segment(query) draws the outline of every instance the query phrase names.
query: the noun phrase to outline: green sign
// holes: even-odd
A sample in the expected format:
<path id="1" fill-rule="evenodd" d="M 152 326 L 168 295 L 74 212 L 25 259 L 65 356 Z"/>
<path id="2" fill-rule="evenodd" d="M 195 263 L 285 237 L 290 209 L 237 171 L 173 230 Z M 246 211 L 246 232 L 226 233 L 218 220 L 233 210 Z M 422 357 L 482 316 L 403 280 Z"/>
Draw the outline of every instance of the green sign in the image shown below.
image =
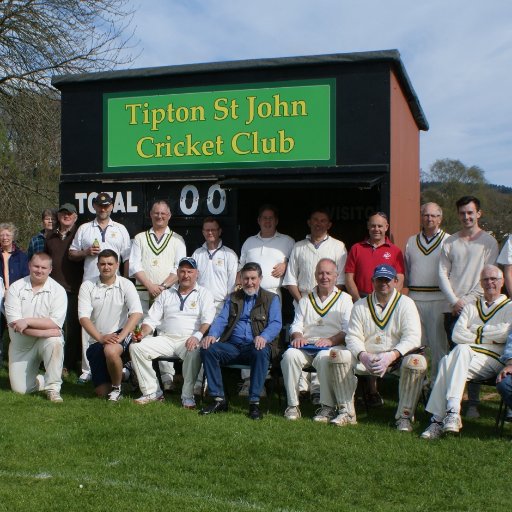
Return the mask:
<path id="1" fill-rule="evenodd" d="M 308 81 L 250 85 L 224 86 L 213 89 L 195 88 L 145 92 L 104 94 L 104 172 L 185 169 L 312 166 L 335 164 L 335 119 L 334 80 Z"/>

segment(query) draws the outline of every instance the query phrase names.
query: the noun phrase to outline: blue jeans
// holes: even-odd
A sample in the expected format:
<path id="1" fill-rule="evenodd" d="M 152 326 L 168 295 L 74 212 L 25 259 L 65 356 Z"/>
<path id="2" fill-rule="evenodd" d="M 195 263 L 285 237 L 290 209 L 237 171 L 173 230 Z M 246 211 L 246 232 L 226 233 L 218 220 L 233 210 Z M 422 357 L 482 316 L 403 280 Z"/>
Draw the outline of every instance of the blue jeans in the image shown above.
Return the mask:
<path id="1" fill-rule="evenodd" d="M 231 364 L 250 364 L 251 368 L 251 375 L 249 389 L 249 402 L 259 402 L 261 392 L 263 388 L 269 366 L 271 351 L 271 345 L 267 344 L 263 349 L 257 350 L 253 343 L 238 345 L 233 344 L 228 341 L 214 343 L 207 349 L 200 349 L 201 358 L 208 383 L 208 389 L 210 396 L 224 398 L 224 390 L 221 370 L 221 366 Z"/>
<path id="2" fill-rule="evenodd" d="M 503 380 L 496 384 L 497 391 L 499 392 L 505 403 L 508 407 L 512 407 L 512 375 L 507 375 Z"/>

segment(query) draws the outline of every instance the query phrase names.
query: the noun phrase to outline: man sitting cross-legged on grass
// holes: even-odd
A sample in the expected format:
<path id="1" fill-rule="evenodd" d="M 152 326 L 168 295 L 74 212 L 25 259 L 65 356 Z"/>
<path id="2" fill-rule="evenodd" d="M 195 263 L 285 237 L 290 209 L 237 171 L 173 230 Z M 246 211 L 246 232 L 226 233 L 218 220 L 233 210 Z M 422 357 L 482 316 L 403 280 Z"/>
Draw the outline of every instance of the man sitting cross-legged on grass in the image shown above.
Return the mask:
<path id="1" fill-rule="evenodd" d="M 221 370 L 221 365 L 232 364 L 251 364 L 251 373 L 249 391 L 249 417 L 257 421 L 262 417 L 259 407 L 260 397 L 269 366 L 272 344 L 279 335 L 282 326 L 281 309 L 278 296 L 261 288 L 262 270 L 258 263 L 248 262 L 241 270 L 241 279 L 242 289 L 234 292 L 228 297 L 220 314 L 215 318 L 208 335 L 202 340 L 201 357 L 208 382 L 208 392 L 214 399 L 213 404 L 202 409 L 200 414 L 209 414 L 227 411 L 228 405 L 225 398 Z"/>
<path id="2" fill-rule="evenodd" d="M 131 344 L 130 349 L 132 363 L 143 395 L 134 402 L 142 405 L 152 402 L 165 400 L 152 364 L 152 360 L 161 357 L 178 356 L 183 362 L 183 384 L 181 397 L 183 407 L 187 409 L 195 409 L 193 389 L 201 364 L 199 346 L 215 315 L 215 306 L 213 296 L 210 291 L 197 284 L 198 271 L 196 259 L 185 257 L 179 261 L 177 270 L 178 282 L 158 295 L 143 322 L 140 342 Z M 148 336 L 157 328 L 159 336 Z"/>
<path id="3" fill-rule="evenodd" d="M 89 336 L 87 354 L 87 358 L 90 364 L 92 379 L 97 395 L 101 397 L 108 396 L 108 401 L 118 401 L 122 399 L 121 386 L 123 364 L 122 355 L 127 352 L 131 339 L 131 333 L 142 317 L 142 306 L 134 284 L 129 280 L 118 275 L 119 261 L 117 253 L 109 248 L 99 252 L 97 265 L 100 273 L 99 277 L 93 281 L 84 281 L 80 287 L 78 302 L 78 312 L 80 323 Z"/>
<path id="4" fill-rule="evenodd" d="M 352 300 L 350 296 L 336 287 L 336 283 L 338 274 L 335 262 L 328 258 L 322 258 L 316 266 L 315 275 L 317 285 L 314 290 L 300 300 L 295 312 L 294 320 L 290 328 L 291 337 L 290 346 L 284 353 L 281 365 L 285 385 L 287 392 L 288 406 L 284 414 L 285 418 L 293 421 L 301 417 L 299 406 L 299 380 L 303 368 L 309 365 L 315 367 L 320 383 L 320 401 L 322 406 L 312 420 L 319 422 L 328 422 L 336 416 L 335 400 L 329 380 L 328 369 L 329 351 L 330 347 L 343 344 L 348 327 L 349 320 L 352 309 Z"/>
<path id="5" fill-rule="evenodd" d="M 452 335 L 453 342 L 457 344 L 453 350 L 441 360 L 438 373 L 426 408 L 432 415 L 431 423 L 421 436 L 425 439 L 436 439 L 445 433 L 458 433 L 462 425 L 460 411 L 464 388 L 467 380 L 485 380 L 497 376 L 504 366 L 499 357 L 503 354 L 508 333 L 512 324 L 512 302 L 500 292 L 504 282 L 501 270 L 493 265 L 486 265 L 479 276 L 485 294 L 474 303 L 465 305 L 455 325 Z"/>
<path id="6" fill-rule="evenodd" d="M 52 260 L 47 253 L 35 253 L 29 263 L 30 275 L 14 282 L 9 286 L 5 301 L 5 311 L 11 342 L 9 348 L 9 376 L 12 390 L 19 393 L 29 393 L 43 389 L 51 402 L 63 402 L 60 394 L 64 352 L 64 342 L 61 329 L 65 319 L 67 306 L 67 297 L 64 288 L 49 276 L 52 269 Z M 38 375 L 38 371 L 42 361 L 46 372 L 44 378 Z"/>
<path id="7" fill-rule="evenodd" d="M 412 431 L 412 422 L 427 366 L 426 357 L 412 352 L 420 348 L 421 326 L 418 310 L 411 298 L 401 295 L 395 288 L 398 282 L 396 270 L 392 266 L 383 264 L 375 268 L 372 279 L 374 292 L 355 303 L 351 316 L 346 341 L 347 349 L 331 348 L 330 359 L 330 367 L 339 415 L 330 422 L 339 426 L 357 423 L 356 419 L 353 398 L 357 383 L 357 378 L 354 373 L 382 377 L 388 372 L 393 372 L 400 376 L 399 387 L 399 402 L 395 417 L 398 431 Z"/>

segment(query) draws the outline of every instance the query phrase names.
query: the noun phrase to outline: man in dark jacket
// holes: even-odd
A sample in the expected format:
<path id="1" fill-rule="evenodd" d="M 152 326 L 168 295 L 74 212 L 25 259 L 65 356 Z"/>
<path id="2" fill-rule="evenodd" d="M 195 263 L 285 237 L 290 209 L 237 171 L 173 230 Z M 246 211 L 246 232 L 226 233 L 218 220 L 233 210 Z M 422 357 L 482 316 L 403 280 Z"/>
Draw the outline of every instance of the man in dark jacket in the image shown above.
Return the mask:
<path id="1" fill-rule="evenodd" d="M 281 310 L 278 296 L 261 288 L 262 270 L 259 264 L 249 261 L 241 270 L 242 289 L 232 293 L 226 301 L 222 310 L 210 327 L 209 335 L 202 339 L 201 357 L 208 382 L 209 394 L 214 398 L 214 402 L 201 410 L 201 414 L 209 414 L 227 411 L 228 406 L 224 393 L 221 370 L 221 365 L 234 364 L 251 364 L 251 378 L 249 390 L 249 417 L 256 420 L 262 417 L 259 407 L 259 399 L 269 367 L 272 344 L 279 335 L 282 325 Z"/>

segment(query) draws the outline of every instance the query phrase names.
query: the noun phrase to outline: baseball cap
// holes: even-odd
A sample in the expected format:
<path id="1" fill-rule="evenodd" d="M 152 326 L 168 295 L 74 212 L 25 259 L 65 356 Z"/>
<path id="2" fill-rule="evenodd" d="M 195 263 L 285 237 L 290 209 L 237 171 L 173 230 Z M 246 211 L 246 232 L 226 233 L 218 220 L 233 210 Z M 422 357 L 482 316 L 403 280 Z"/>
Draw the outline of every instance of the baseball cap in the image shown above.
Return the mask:
<path id="1" fill-rule="evenodd" d="M 374 269 L 373 278 L 385 278 L 391 280 L 397 277 L 397 273 L 394 267 L 390 265 L 382 264 L 383 265 L 379 265 Z"/>
<path id="2" fill-rule="evenodd" d="M 178 268 L 186 264 L 190 265 L 193 269 L 197 269 L 197 263 L 195 259 L 191 257 L 184 257 L 179 261 Z"/>
<path id="3" fill-rule="evenodd" d="M 76 208 L 73 204 L 69 203 L 64 203 L 59 207 L 58 212 L 65 211 L 67 211 L 71 213 L 77 213 L 77 209 Z"/>
<path id="4" fill-rule="evenodd" d="M 93 204 L 97 204 L 101 206 L 105 206 L 109 205 L 113 203 L 113 200 L 111 196 L 107 193 L 101 192 L 92 200 Z"/>

